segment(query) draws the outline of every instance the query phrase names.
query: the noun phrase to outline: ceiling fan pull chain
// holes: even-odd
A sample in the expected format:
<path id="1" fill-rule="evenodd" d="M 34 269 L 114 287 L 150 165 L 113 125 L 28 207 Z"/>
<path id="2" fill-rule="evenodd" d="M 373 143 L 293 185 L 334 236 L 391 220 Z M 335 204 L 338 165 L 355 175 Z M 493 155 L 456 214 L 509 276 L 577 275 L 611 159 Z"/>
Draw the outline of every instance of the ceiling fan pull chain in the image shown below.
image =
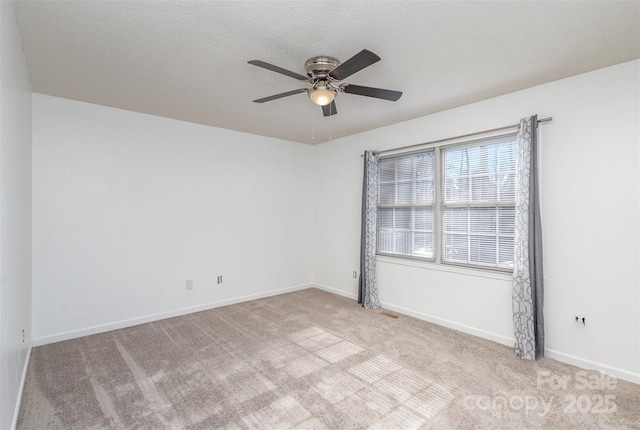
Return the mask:
<path id="1" fill-rule="evenodd" d="M 311 120 L 311 139 L 314 140 L 315 140 L 314 122 L 314 114 L 311 110 L 310 112 Z"/>

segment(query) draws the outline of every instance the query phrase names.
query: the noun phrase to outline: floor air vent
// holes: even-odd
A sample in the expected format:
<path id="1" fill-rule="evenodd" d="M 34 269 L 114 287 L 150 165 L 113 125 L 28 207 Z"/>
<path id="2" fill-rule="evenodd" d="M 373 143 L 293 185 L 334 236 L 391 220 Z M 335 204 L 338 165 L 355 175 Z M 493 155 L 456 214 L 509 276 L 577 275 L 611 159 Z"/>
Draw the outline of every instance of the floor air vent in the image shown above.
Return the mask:
<path id="1" fill-rule="evenodd" d="M 396 319 L 400 317 L 397 315 L 386 312 L 382 311 L 384 312 L 380 312 L 381 315 L 391 318 Z"/>

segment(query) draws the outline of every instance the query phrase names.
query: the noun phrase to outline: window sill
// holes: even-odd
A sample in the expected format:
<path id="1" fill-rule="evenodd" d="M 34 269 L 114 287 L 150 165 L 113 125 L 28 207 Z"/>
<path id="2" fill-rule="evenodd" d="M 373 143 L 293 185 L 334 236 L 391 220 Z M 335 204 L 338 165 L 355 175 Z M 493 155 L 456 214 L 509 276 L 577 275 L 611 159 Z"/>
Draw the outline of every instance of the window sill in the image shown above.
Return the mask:
<path id="1" fill-rule="evenodd" d="M 393 264 L 420 268 L 424 269 L 441 271 L 469 276 L 478 277 L 508 281 L 512 280 L 512 274 L 508 272 L 500 272 L 488 270 L 462 267 L 453 265 L 439 264 L 432 262 L 400 257 L 395 257 L 383 255 L 376 255 L 376 262 Z"/>

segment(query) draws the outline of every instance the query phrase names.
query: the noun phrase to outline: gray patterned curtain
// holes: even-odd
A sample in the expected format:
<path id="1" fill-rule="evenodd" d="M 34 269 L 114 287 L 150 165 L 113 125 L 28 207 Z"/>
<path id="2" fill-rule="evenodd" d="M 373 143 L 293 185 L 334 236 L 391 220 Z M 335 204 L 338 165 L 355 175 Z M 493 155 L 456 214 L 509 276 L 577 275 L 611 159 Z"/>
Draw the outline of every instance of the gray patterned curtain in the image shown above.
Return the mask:
<path id="1" fill-rule="evenodd" d="M 378 296 L 376 276 L 376 262 L 375 260 L 376 250 L 378 186 L 378 157 L 370 150 L 366 150 L 364 156 L 364 171 L 362 201 L 361 248 L 359 288 L 358 295 L 358 302 L 368 309 L 376 309 L 380 307 Z"/>
<path id="2" fill-rule="evenodd" d="M 520 357 L 533 360 L 544 355 L 543 283 L 542 238 L 538 184 L 537 147 L 537 116 L 521 119 L 517 140 L 518 146 L 514 254 L 514 265 L 512 298 L 515 341 L 515 351 Z"/>

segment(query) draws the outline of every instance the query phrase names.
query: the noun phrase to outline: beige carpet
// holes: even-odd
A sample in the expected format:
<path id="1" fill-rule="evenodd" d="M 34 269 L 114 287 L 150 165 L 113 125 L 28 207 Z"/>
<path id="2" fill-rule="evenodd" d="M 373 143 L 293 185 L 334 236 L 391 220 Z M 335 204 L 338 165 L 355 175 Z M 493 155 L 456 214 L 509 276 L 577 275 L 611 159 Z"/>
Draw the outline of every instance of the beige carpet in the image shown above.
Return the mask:
<path id="1" fill-rule="evenodd" d="M 353 301 L 315 288 L 40 347 L 33 350 L 17 429 L 88 429 L 111 428 L 151 429 L 174 428 L 284 429 L 295 428 L 322 429 L 362 428 L 401 429 L 542 428 L 547 429 L 640 428 L 640 385 L 608 379 L 604 384 L 598 372 L 579 373 L 580 369 L 547 359 L 531 362 L 515 358 L 510 348 L 405 316 L 395 319 L 361 308 Z"/>

